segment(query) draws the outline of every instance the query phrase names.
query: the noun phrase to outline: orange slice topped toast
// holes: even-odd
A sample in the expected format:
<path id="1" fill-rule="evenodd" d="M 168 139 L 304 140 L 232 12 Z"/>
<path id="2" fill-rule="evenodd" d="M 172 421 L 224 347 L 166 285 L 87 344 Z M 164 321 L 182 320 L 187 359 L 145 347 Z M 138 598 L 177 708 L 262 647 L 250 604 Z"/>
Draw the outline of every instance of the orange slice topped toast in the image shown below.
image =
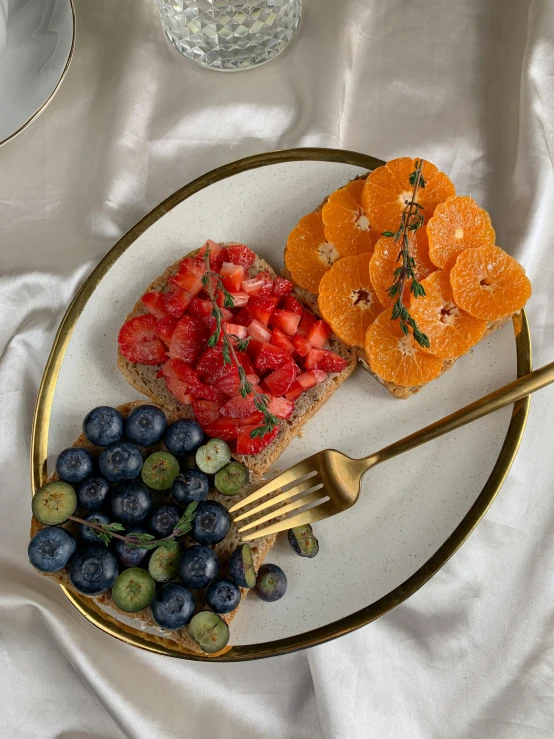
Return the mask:
<path id="1" fill-rule="evenodd" d="M 370 324 L 382 310 L 382 306 L 371 284 L 369 274 L 370 252 L 356 256 L 344 257 L 334 264 L 321 280 L 318 301 L 318 307 L 324 319 L 331 327 L 334 333 L 350 346 L 363 346 L 365 334 Z"/>
<path id="2" fill-rule="evenodd" d="M 410 176 L 416 168 L 416 159 L 405 157 L 389 161 L 385 166 L 377 168 L 367 177 L 362 196 L 362 206 L 373 228 L 379 232 L 391 231 L 396 232 L 400 224 L 403 212 L 412 195 L 413 187 L 410 183 Z M 425 160 L 422 171 L 426 186 L 418 192 L 418 201 L 423 210 L 425 224 L 433 214 L 437 205 L 456 194 L 454 185 L 447 176 L 431 163 Z"/>
<path id="3" fill-rule="evenodd" d="M 322 217 L 320 212 L 315 212 L 304 216 L 289 235 L 285 252 L 285 264 L 295 284 L 311 293 L 317 293 L 321 279 L 339 257 L 338 253 L 333 244 L 328 242 L 325 235 Z"/>
<path id="4" fill-rule="evenodd" d="M 374 246 L 380 235 L 371 228 L 369 220 L 362 207 L 361 200 L 365 183 L 364 179 L 357 179 L 330 195 L 321 212 L 324 225 L 326 240 L 334 245 L 336 250 L 341 257 L 356 255 L 373 251 Z"/>
<path id="5" fill-rule="evenodd" d="M 459 254 L 466 249 L 495 244 L 495 232 L 492 226 L 490 216 L 484 209 L 480 208 L 472 198 L 467 196 L 455 196 L 448 198 L 445 202 L 438 205 L 428 224 L 427 231 L 429 246 L 429 255 L 432 262 L 441 269 L 451 269 L 454 265 Z"/>
<path id="6" fill-rule="evenodd" d="M 443 359 L 454 359 L 463 355 L 482 338 L 487 328 L 487 322 L 467 315 L 454 302 L 448 271 L 435 271 L 421 282 L 425 290 L 425 295 L 417 298 L 412 295 L 410 303 L 410 312 L 419 328 L 428 338 L 430 342 L 430 347 L 427 351 Z"/>
<path id="7" fill-rule="evenodd" d="M 372 285 L 382 305 L 386 307 L 392 306 L 395 301 L 389 294 L 389 289 L 393 283 L 395 270 L 402 264 L 399 255 L 400 247 L 391 237 L 381 237 L 377 243 L 369 264 L 369 272 Z M 415 262 L 414 271 L 419 282 L 437 269 L 430 259 L 425 225 L 416 231 L 408 234 L 410 253 Z M 411 279 L 405 283 L 404 300 L 409 302 Z"/>

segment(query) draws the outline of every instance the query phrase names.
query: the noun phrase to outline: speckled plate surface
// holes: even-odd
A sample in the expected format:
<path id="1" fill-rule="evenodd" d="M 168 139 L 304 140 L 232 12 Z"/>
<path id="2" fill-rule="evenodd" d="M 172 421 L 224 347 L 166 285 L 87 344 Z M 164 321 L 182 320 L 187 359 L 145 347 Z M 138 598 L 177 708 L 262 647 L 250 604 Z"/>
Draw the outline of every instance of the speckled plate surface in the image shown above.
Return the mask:
<path id="1" fill-rule="evenodd" d="M 525 424 L 527 400 L 505 409 L 374 469 L 365 478 L 361 497 L 354 508 L 314 527 L 320 543 L 320 554 L 311 561 L 295 556 L 283 536 L 268 558 L 286 570 L 289 586 L 285 599 L 270 605 L 249 596 L 232 625 L 231 650 L 220 659 L 250 659 L 311 645 L 361 626 L 401 602 L 431 577 L 465 539 L 497 494 L 518 448 Z M 297 150 L 253 157 L 215 171 L 184 188 L 144 219 L 109 253 L 81 290 L 62 325 L 46 372 L 37 410 L 33 446 L 35 483 L 43 476 L 47 444 L 50 470 L 54 455 L 78 437 L 83 416 L 94 405 L 121 403 L 138 398 L 116 369 L 116 336 L 122 321 L 145 286 L 177 258 L 202 244 L 207 239 L 245 242 L 278 270 L 282 268 L 285 237 L 301 216 L 312 210 L 328 193 L 380 162 L 360 154 L 327 150 Z M 489 337 L 458 362 L 450 372 L 407 401 L 395 400 L 361 368 L 345 383 L 281 457 L 276 466 L 278 472 L 322 448 L 334 447 L 352 456 L 364 456 L 480 397 L 530 370 L 530 344 L 524 317 L 515 340 L 511 323 Z M 165 651 L 148 643 L 148 635 L 135 639 L 120 633 L 121 638 L 147 648 Z"/>

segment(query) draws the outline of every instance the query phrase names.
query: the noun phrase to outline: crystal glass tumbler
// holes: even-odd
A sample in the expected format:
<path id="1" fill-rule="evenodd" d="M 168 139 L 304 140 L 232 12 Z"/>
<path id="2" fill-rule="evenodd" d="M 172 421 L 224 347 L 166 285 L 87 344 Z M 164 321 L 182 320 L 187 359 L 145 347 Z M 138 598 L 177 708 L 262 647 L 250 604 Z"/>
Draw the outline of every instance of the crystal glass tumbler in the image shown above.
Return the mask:
<path id="1" fill-rule="evenodd" d="M 301 16 L 302 0 L 236 0 L 232 2 L 224 0 L 156 0 L 161 16 L 163 27 L 172 45 L 187 58 L 207 68 L 222 71 L 238 71 L 265 63 L 281 52 L 289 43 L 297 30 Z"/>

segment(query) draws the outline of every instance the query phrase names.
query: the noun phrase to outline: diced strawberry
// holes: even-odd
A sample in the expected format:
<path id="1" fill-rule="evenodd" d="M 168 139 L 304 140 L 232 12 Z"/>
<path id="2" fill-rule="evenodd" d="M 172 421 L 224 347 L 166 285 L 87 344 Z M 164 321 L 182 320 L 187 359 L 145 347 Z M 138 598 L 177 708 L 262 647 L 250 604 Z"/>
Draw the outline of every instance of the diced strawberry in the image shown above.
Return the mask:
<path id="1" fill-rule="evenodd" d="M 233 320 L 235 324 L 241 325 L 247 327 L 253 319 L 252 315 L 249 309 L 247 307 L 241 308 L 235 316 Z"/>
<path id="2" fill-rule="evenodd" d="M 297 380 L 304 389 L 307 389 L 312 387 L 326 379 L 327 373 L 317 369 L 315 369 L 303 373 L 297 376 Z"/>
<path id="3" fill-rule="evenodd" d="M 236 450 L 237 454 L 249 455 L 250 454 L 257 454 L 267 447 L 276 437 L 281 429 L 279 425 L 263 436 L 258 436 L 252 439 L 251 432 L 259 426 L 257 425 L 251 425 L 247 426 L 241 426 L 238 431 Z"/>
<path id="4" fill-rule="evenodd" d="M 247 418 L 256 412 L 253 395 L 249 395 L 247 398 L 243 398 L 241 395 L 237 395 L 226 402 L 220 411 L 221 415 L 230 418 Z"/>
<path id="5" fill-rule="evenodd" d="M 323 358 L 325 353 L 322 349 L 312 348 L 305 357 L 304 362 L 304 367 L 309 370 L 313 369 L 317 369 L 319 365 L 319 361 Z"/>
<path id="6" fill-rule="evenodd" d="M 233 245 L 227 246 L 228 260 L 235 264 L 240 265 L 246 269 L 252 265 L 255 260 L 255 253 L 245 245 L 241 244 L 231 244 Z"/>
<path id="7" fill-rule="evenodd" d="M 280 396 L 285 394 L 291 387 L 296 379 L 297 371 L 295 364 L 289 360 L 279 368 L 266 377 L 264 381 L 273 396 Z"/>
<path id="8" fill-rule="evenodd" d="M 168 391 L 180 402 L 184 404 L 190 404 L 194 398 L 192 386 L 199 383 L 196 373 L 180 359 L 169 359 L 162 368 L 162 371 Z"/>
<path id="9" fill-rule="evenodd" d="M 248 355 L 254 362 L 259 353 L 262 347 L 265 342 L 255 339 L 251 337 L 248 345 L 247 350 Z"/>
<path id="10" fill-rule="evenodd" d="M 262 373 L 272 369 L 276 369 L 280 367 L 285 363 L 291 361 L 291 357 L 289 352 L 282 348 L 269 343 L 265 342 L 260 349 L 256 357 L 255 362 L 256 369 Z"/>
<path id="11" fill-rule="evenodd" d="M 180 269 L 173 277 L 169 278 L 169 282 L 178 288 L 186 291 L 195 297 L 202 289 L 202 281 L 200 277 L 187 269 Z"/>
<path id="12" fill-rule="evenodd" d="M 219 273 L 219 272 L 224 261 L 227 261 L 228 254 L 227 253 L 227 249 L 219 244 L 211 240 L 207 240 L 205 244 L 201 248 L 198 253 L 198 256 L 203 258 L 207 249 L 210 249 L 210 266 L 212 271 Z"/>
<path id="13" fill-rule="evenodd" d="M 182 317 L 188 306 L 193 296 L 186 291 L 176 288 L 168 292 L 163 294 L 164 305 L 167 313 L 178 319 Z"/>
<path id="14" fill-rule="evenodd" d="M 223 352 L 221 346 L 217 346 L 213 347 L 209 347 L 201 356 L 196 366 L 196 370 L 199 375 L 208 381 L 215 377 L 217 373 L 221 370 L 224 364 L 223 357 Z"/>
<path id="15" fill-rule="evenodd" d="M 208 332 L 208 335 L 212 335 L 216 328 L 216 318 L 212 315 L 207 316 L 202 316 L 200 319 L 203 324 L 206 328 Z M 233 317 L 232 313 L 229 310 L 221 308 L 221 315 L 224 322 L 230 321 Z"/>
<path id="16" fill-rule="evenodd" d="M 169 357 L 180 359 L 187 363 L 192 364 L 198 359 L 206 347 L 208 336 L 206 329 L 201 319 L 194 316 L 186 315 L 178 323 L 172 336 L 169 348 Z"/>
<path id="17" fill-rule="evenodd" d="M 243 368 L 246 374 L 249 375 L 254 373 L 254 367 L 249 356 L 246 352 L 237 352 L 237 358 L 239 362 Z M 249 346 L 253 341 L 252 339 L 249 343 Z"/>
<path id="18" fill-rule="evenodd" d="M 231 262 L 223 262 L 220 272 L 223 284 L 228 291 L 233 292 L 239 292 L 241 288 L 241 284 L 244 278 L 244 268 L 240 265 L 234 264 Z"/>
<path id="19" fill-rule="evenodd" d="M 250 384 L 254 386 L 255 386 L 256 392 L 258 391 L 258 386 L 260 381 L 260 377 L 257 374 L 253 373 L 249 373 L 251 374 L 247 374 L 247 379 Z"/>
<path id="20" fill-rule="evenodd" d="M 294 402 L 288 400 L 283 397 L 272 397 L 268 407 L 269 412 L 275 416 L 282 419 L 289 419 L 294 410 Z"/>
<path id="21" fill-rule="evenodd" d="M 242 308 L 246 306 L 249 302 L 249 295 L 245 293 L 241 292 L 230 292 L 231 296 L 233 300 L 233 308 Z"/>
<path id="22" fill-rule="evenodd" d="M 239 432 L 238 424 L 234 420 L 222 417 L 218 418 L 202 428 L 208 437 L 221 439 L 226 441 L 230 441 L 236 438 Z"/>
<path id="23" fill-rule="evenodd" d="M 204 316 L 211 316 L 213 308 L 212 304 L 210 300 L 204 300 L 196 297 L 192 299 L 188 309 L 188 313 L 194 315 L 201 317 Z"/>
<path id="24" fill-rule="evenodd" d="M 290 295 L 293 289 L 293 284 L 288 280 L 279 276 L 276 276 L 273 281 L 272 294 L 280 298 Z"/>
<path id="25" fill-rule="evenodd" d="M 168 314 L 166 310 L 162 293 L 158 292 L 148 292 L 143 295 L 141 299 L 143 304 L 149 312 L 158 319 L 165 318 Z"/>
<path id="26" fill-rule="evenodd" d="M 257 320 L 253 319 L 247 328 L 248 334 L 250 336 L 254 339 L 264 342 L 269 342 L 271 336 L 271 332 L 261 323 Z"/>
<path id="27" fill-rule="evenodd" d="M 269 272 L 265 271 L 263 272 L 259 272 L 256 277 L 242 281 L 242 291 L 247 293 L 250 295 L 271 295 L 273 287 L 273 279 Z"/>
<path id="28" fill-rule="evenodd" d="M 263 413 L 259 412 L 256 412 L 251 415 L 243 419 L 234 419 L 239 426 L 243 426 L 247 425 L 257 427 L 263 423 L 264 417 Z"/>
<path id="29" fill-rule="evenodd" d="M 177 319 L 176 319 L 171 316 L 166 316 L 156 321 L 155 330 L 158 336 L 163 340 L 165 344 L 169 346 L 170 341 L 177 323 Z"/>
<path id="30" fill-rule="evenodd" d="M 313 313 L 307 310 L 303 310 L 301 320 L 297 330 L 297 333 L 303 336 L 307 336 L 311 328 L 316 321 L 317 320 Z"/>
<path id="31" fill-rule="evenodd" d="M 153 315 L 148 314 L 135 317 L 126 322 L 119 331 L 118 342 L 121 353 L 128 361 L 149 365 L 158 365 L 166 360 L 166 347 L 155 331 L 156 319 Z"/>
<path id="32" fill-rule="evenodd" d="M 300 302 L 296 297 L 290 295 L 283 298 L 280 305 L 281 309 L 289 311 L 298 315 L 302 316 L 303 310 L 302 306 Z"/>
<path id="33" fill-rule="evenodd" d="M 213 378 L 208 378 L 208 382 L 214 385 L 220 391 L 231 397 L 237 395 L 239 391 L 240 381 L 237 367 L 232 363 L 230 364 L 226 364 L 217 372 Z"/>
<path id="34" fill-rule="evenodd" d="M 257 320 L 265 326 L 267 326 L 272 312 L 276 307 L 279 300 L 277 297 L 261 296 L 254 296 L 250 298 L 248 306 L 251 314 L 254 319 Z"/>
<path id="35" fill-rule="evenodd" d="M 279 310 L 281 309 L 275 311 L 271 314 L 269 323 L 273 327 L 279 328 L 286 334 L 293 337 L 296 332 L 302 316 L 286 310 Z"/>
<path id="36" fill-rule="evenodd" d="M 348 362 L 337 354 L 328 350 L 324 352 L 324 356 L 318 361 L 318 369 L 330 373 L 342 372 L 347 366 Z"/>
<path id="37" fill-rule="evenodd" d="M 305 388 L 296 380 L 293 384 L 288 392 L 284 396 L 286 400 L 293 402 L 304 392 Z"/>
<path id="38" fill-rule="evenodd" d="M 185 257 L 180 264 L 179 270 L 187 270 L 194 273 L 196 275 L 201 278 L 205 274 L 206 270 L 206 266 L 204 260 L 200 257 L 190 258 L 192 257 Z"/>
<path id="39" fill-rule="evenodd" d="M 303 336 L 297 333 L 292 339 L 292 343 L 296 351 L 300 357 L 305 357 L 311 349 L 311 345 L 307 339 Z"/>
<path id="40" fill-rule="evenodd" d="M 271 343 L 281 348 L 286 350 L 287 352 L 292 353 L 295 351 L 295 347 L 283 332 L 279 328 L 274 328 L 271 337 Z"/>
<path id="41" fill-rule="evenodd" d="M 206 400 L 195 400 L 192 401 L 192 406 L 196 419 L 201 426 L 204 427 L 214 421 L 219 417 L 218 405 L 214 402 Z"/>
<path id="42" fill-rule="evenodd" d="M 312 326 L 307 336 L 308 341 L 315 347 L 323 349 L 331 332 L 330 326 L 321 320 L 317 320 Z"/>
<path id="43" fill-rule="evenodd" d="M 248 334 L 247 333 L 247 329 L 245 326 L 229 323 L 224 322 L 224 327 L 227 334 L 236 336 L 239 339 L 246 339 Z"/>

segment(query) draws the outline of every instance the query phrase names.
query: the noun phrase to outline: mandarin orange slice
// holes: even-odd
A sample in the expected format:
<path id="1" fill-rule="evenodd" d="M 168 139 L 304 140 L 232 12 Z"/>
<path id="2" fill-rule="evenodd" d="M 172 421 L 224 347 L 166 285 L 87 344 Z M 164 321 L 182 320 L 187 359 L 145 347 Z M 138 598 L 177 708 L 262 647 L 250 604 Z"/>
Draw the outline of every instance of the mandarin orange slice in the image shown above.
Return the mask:
<path id="1" fill-rule="evenodd" d="M 425 295 L 415 298 L 412 294 L 409 311 L 420 331 L 427 335 L 430 345 L 427 351 L 443 359 L 456 359 L 465 353 L 483 337 L 487 327 L 487 322 L 467 315 L 454 302 L 448 271 L 435 271 L 425 279 L 421 283 L 425 290 Z"/>
<path id="2" fill-rule="evenodd" d="M 400 228 L 402 213 L 407 203 L 412 199 L 413 188 L 409 181 L 409 177 L 416 170 L 416 160 L 406 157 L 390 160 L 386 165 L 375 169 L 367 178 L 362 195 L 362 205 L 373 229 L 379 232 L 390 231 L 394 233 Z M 437 205 L 456 194 L 454 185 L 445 173 L 440 172 L 434 164 L 425 159 L 422 172 L 426 184 L 424 188 L 418 190 L 416 201 L 423 207 L 422 213 L 426 223 L 433 214 Z"/>
<path id="3" fill-rule="evenodd" d="M 387 291 L 395 281 L 395 270 L 403 264 L 400 255 L 400 242 L 394 242 L 393 237 L 381 237 L 377 243 L 369 264 L 369 270 L 371 283 L 382 305 L 386 307 L 395 303 L 397 297 L 391 298 Z M 417 280 L 421 281 L 437 269 L 430 260 L 428 252 L 428 245 L 426 231 L 426 227 L 422 226 L 416 231 L 408 232 L 410 254 L 415 262 L 415 272 Z M 403 298 L 405 303 L 409 303 L 411 279 L 406 284 Z"/>
<path id="4" fill-rule="evenodd" d="M 383 310 L 371 285 L 369 277 L 369 267 L 370 253 L 345 257 L 335 263 L 322 279 L 319 286 L 318 306 L 322 316 L 339 338 L 351 346 L 363 346 L 366 330 L 375 317 Z"/>
<path id="5" fill-rule="evenodd" d="M 319 284 L 321 279 L 339 257 L 338 253 L 333 244 L 327 242 L 325 235 L 321 212 L 305 215 L 290 233 L 288 238 L 284 257 L 286 266 L 290 273 L 295 284 L 314 294 L 318 294 Z"/>
<path id="6" fill-rule="evenodd" d="M 429 255 L 433 263 L 438 267 L 444 269 L 451 269 L 460 253 L 466 249 L 495 244 L 496 237 L 489 214 L 476 203 L 470 196 L 453 196 L 437 206 L 433 215 L 430 219 L 427 228 L 429 244 Z"/>
<path id="7" fill-rule="evenodd" d="M 379 237 L 378 233 L 371 229 L 369 220 L 364 213 L 361 203 L 362 192 L 365 184 L 365 180 L 354 180 L 344 187 L 331 194 L 322 210 L 322 217 L 327 241 L 333 244 L 340 256 L 349 256 L 372 251 L 376 242 Z"/>
<path id="8" fill-rule="evenodd" d="M 531 283 L 527 277 L 524 268 L 514 259 L 498 246 L 485 246 L 465 250 L 458 257 L 450 273 L 450 279 L 454 300 L 457 305 L 472 316 L 487 321 L 495 321 L 507 317 L 523 308 L 532 293 Z"/>
<path id="9" fill-rule="evenodd" d="M 392 321 L 391 312 L 387 307 L 368 328 L 365 339 L 365 349 L 369 366 L 374 373 L 384 380 L 405 387 L 415 387 L 432 380 L 440 375 L 443 365 L 443 360 L 423 350 L 414 340 L 411 333 L 407 335 L 403 334 L 398 320 Z"/>

